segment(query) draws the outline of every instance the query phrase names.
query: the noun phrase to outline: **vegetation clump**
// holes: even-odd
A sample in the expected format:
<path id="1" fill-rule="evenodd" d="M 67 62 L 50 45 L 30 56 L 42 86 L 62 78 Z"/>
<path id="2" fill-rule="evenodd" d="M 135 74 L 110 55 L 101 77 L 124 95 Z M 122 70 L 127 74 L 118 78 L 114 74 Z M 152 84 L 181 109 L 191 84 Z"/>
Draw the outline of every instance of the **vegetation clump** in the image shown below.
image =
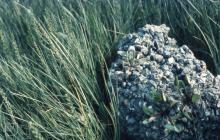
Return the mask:
<path id="1" fill-rule="evenodd" d="M 116 61 L 112 64 L 112 68 L 110 70 L 110 75 L 115 89 L 118 93 L 119 99 L 119 116 L 122 132 L 126 134 L 133 139 L 148 139 L 163 140 L 188 139 L 195 138 L 193 139 L 203 140 L 211 138 L 217 140 L 220 134 L 214 133 L 220 130 L 220 127 L 216 125 L 220 122 L 220 85 L 218 84 L 219 80 L 216 76 L 216 78 L 207 70 L 205 62 L 196 59 L 192 51 L 185 45 L 178 47 L 175 40 L 169 37 L 168 36 L 169 28 L 164 25 L 158 26 L 147 24 L 136 33 L 129 34 L 124 37 L 118 47 L 118 53 Z"/>

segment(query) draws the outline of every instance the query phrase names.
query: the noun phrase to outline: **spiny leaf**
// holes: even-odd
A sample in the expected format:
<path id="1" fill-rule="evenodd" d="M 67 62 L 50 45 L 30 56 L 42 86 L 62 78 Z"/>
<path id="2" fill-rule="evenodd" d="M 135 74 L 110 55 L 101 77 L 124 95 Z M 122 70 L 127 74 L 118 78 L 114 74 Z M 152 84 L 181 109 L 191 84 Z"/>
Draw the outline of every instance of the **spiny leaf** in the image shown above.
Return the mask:
<path id="1" fill-rule="evenodd" d="M 163 91 L 162 93 L 163 101 L 166 102 L 167 101 L 166 96 Z"/>
<path id="2" fill-rule="evenodd" d="M 190 80 L 189 75 L 186 74 L 184 77 L 184 80 L 187 85 L 190 85 Z"/>
<path id="3" fill-rule="evenodd" d="M 145 119 L 142 123 L 145 125 L 147 125 L 149 123 L 148 119 Z"/>
<path id="4" fill-rule="evenodd" d="M 179 87 L 179 83 L 178 76 L 175 76 L 174 84 L 178 89 Z"/>
<path id="5" fill-rule="evenodd" d="M 184 128 L 180 125 L 175 125 L 167 124 L 164 126 L 167 131 L 173 131 L 178 133 L 182 131 L 183 129 Z"/>
<path id="6" fill-rule="evenodd" d="M 191 120 L 192 120 L 192 119 L 189 114 L 188 112 L 182 112 L 185 117 Z"/>
<path id="7" fill-rule="evenodd" d="M 162 94 L 158 93 L 154 88 L 151 92 L 151 97 L 152 95 L 153 100 L 158 102 L 163 100 Z"/>
<path id="8" fill-rule="evenodd" d="M 154 113 L 153 109 L 151 108 L 153 107 L 143 107 L 143 109 L 144 113 L 150 116 L 152 116 Z"/>
<path id="9" fill-rule="evenodd" d="M 176 128 L 174 128 L 176 127 L 170 124 L 167 124 L 164 126 L 166 130 L 167 129 L 169 131 L 175 131 Z"/>

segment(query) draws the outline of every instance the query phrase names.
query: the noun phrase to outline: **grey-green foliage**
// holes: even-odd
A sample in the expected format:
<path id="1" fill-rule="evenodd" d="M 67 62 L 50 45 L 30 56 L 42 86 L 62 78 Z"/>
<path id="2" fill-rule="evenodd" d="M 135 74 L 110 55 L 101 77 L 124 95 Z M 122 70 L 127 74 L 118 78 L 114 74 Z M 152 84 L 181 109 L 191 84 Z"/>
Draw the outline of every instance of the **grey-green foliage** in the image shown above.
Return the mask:
<path id="1" fill-rule="evenodd" d="M 52 0 L 46 1 L 33 1 L 26 4 L 24 0 L 19 2 L 12 0 L 10 1 L 1 1 L 1 29 L 1 52 L 0 69 L 1 109 L 0 113 L 1 119 L 0 130 L 0 134 L 3 139 L 66 139 L 102 139 L 103 136 L 113 132 L 106 129 L 113 120 L 115 122 L 111 124 L 116 128 L 115 119 L 111 110 L 114 109 L 114 100 L 107 109 L 103 100 L 103 96 L 98 84 L 96 70 L 100 65 L 104 66 L 102 53 L 105 54 L 109 53 L 109 44 L 112 40 L 107 33 L 106 29 L 96 13 L 90 12 L 84 13 L 85 7 L 82 6 L 83 2 L 76 2 L 72 5 L 79 7 L 81 11 L 71 11 L 72 9 L 63 5 L 61 1 L 56 1 Z M 116 132 L 112 137 L 117 137 Z"/>

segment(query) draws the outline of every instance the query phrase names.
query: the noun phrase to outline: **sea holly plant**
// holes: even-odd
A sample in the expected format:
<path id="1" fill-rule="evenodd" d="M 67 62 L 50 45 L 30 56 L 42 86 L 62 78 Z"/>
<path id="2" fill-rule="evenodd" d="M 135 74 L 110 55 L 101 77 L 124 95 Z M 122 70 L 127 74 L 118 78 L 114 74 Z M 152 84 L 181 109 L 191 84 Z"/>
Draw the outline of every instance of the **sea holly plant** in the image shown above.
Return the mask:
<path id="1" fill-rule="evenodd" d="M 191 80 L 190 82 L 189 74 L 188 76 L 187 74 L 182 77 L 184 78 L 179 80 L 178 76 L 175 77 L 174 84 L 179 94 L 183 94 L 182 93 L 186 96 L 185 97 L 187 100 L 190 99 L 189 101 L 190 101 L 195 104 L 196 103 L 198 103 L 201 98 L 201 94 L 200 91 L 195 88 L 191 85 Z"/>
<path id="2" fill-rule="evenodd" d="M 146 119 L 144 119 L 142 123 L 146 125 L 149 123 L 154 121 L 157 120 L 157 119 L 163 112 L 164 107 L 160 108 L 158 107 L 158 103 L 160 104 L 164 104 L 166 102 L 166 98 L 164 94 L 157 91 L 156 89 L 152 88 L 152 90 L 149 94 L 149 98 L 151 101 L 153 105 L 145 106 L 142 107 L 144 114 L 146 114 Z"/>
<path id="3" fill-rule="evenodd" d="M 170 132 L 180 133 L 188 130 L 184 128 L 187 126 L 187 122 L 191 122 L 194 118 L 193 111 L 194 110 L 191 105 L 195 105 L 199 102 L 201 98 L 201 94 L 200 92 L 189 85 L 190 81 L 189 77 L 185 76 L 183 80 L 178 79 L 178 77 L 175 78 L 174 84 L 176 87 L 177 100 L 161 91 L 157 91 L 157 90 L 153 88 L 149 94 L 149 97 L 151 104 L 143 107 L 143 111 L 146 115 L 146 118 L 141 122 L 145 125 L 152 125 L 152 122 L 155 122 L 154 125 L 159 125 L 164 124 L 163 129 L 164 127 L 164 133 L 167 134 L 172 133 Z M 163 119 L 158 119 L 158 118 L 162 118 Z M 165 122 L 165 124 L 163 123 L 161 122 Z"/>
<path id="4" fill-rule="evenodd" d="M 143 109 L 144 113 L 149 116 L 155 115 L 155 110 L 153 110 L 152 106 L 145 107 L 144 105 Z"/>

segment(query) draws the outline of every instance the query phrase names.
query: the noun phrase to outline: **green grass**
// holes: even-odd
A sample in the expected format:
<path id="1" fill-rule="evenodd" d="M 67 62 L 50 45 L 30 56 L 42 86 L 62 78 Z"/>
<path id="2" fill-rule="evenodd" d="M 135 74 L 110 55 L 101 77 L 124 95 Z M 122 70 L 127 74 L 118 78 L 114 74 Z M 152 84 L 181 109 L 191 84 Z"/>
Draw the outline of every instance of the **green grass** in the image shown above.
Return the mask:
<path id="1" fill-rule="evenodd" d="M 115 52 L 114 47 L 120 38 L 125 34 L 133 31 L 147 23 L 158 24 L 165 23 L 171 27 L 172 35 L 177 38 L 180 43 L 186 43 L 192 46 L 191 48 L 201 54 L 208 54 L 210 61 L 214 62 L 213 67 L 213 71 L 220 72 L 220 60 L 219 56 L 220 46 L 220 3 L 216 1 L 202 0 L 198 1 L 194 0 L 187 0 L 183 2 L 179 0 L 87 0 L 1 0 L 0 3 L 0 139 L 90 139 L 119 139 L 119 125 L 117 117 L 117 97 L 111 87 L 108 86 L 107 63 L 111 63 L 111 57 Z"/>

